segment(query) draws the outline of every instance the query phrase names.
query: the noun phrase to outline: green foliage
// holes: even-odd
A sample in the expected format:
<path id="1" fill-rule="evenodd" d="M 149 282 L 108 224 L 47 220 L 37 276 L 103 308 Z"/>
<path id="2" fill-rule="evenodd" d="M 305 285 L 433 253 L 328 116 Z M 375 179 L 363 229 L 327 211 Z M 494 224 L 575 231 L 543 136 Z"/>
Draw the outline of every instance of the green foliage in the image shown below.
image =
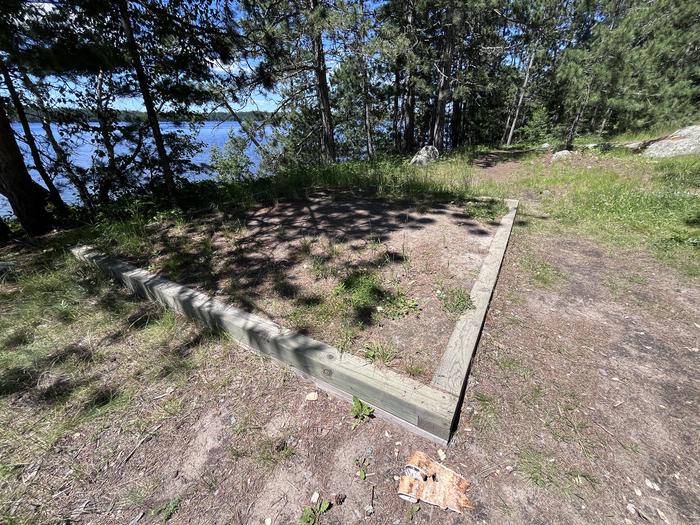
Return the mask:
<path id="1" fill-rule="evenodd" d="M 354 464 L 358 469 L 356 473 L 360 480 L 364 481 L 367 477 L 367 469 L 369 465 L 368 459 L 363 457 L 361 458 L 355 458 Z"/>
<path id="2" fill-rule="evenodd" d="M 238 182 L 251 179 L 253 175 L 252 170 L 253 165 L 251 160 L 245 151 L 249 146 L 249 141 L 243 137 L 237 136 L 232 133 L 225 143 L 222 150 L 214 146 L 211 149 L 211 163 L 219 178 L 223 182 Z"/>
<path id="3" fill-rule="evenodd" d="M 386 366 L 387 366 L 396 358 L 397 354 L 396 349 L 384 343 L 371 341 L 365 344 L 363 348 L 363 356 L 372 362 L 378 362 Z"/>
<path id="4" fill-rule="evenodd" d="M 153 512 L 157 515 L 165 522 L 169 521 L 179 508 L 181 501 L 181 497 L 176 497 L 172 499 L 167 501 Z"/>
<path id="5" fill-rule="evenodd" d="M 451 288 L 446 290 L 438 290 L 437 295 L 441 302 L 446 312 L 453 316 L 457 317 L 469 310 L 474 308 L 469 292 L 460 288 Z"/>
<path id="6" fill-rule="evenodd" d="M 299 519 L 299 522 L 305 525 L 319 525 L 321 516 L 330 509 L 331 505 L 329 500 L 322 499 L 321 501 L 314 505 L 309 506 L 305 506 Z"/>
<path id="7" fill-rule="evenodd" d="M 365 421 L 373 416 L 374 412 L 374 408 L 373 408 L 362 401 L 357 397 L 353 395 L 352 402 L 351 415 L 355 420 L 352 425 L 353 431 L 361 424 Z"/>
<path id="8" fill-rule="evenodd" d="M 690 156 L 685 158 L 667 159 L 656 164 L 641 158 L 629 159 L 626 165 L 616 170 L 604 168 L 593 170 L 561 165 L 554 169 L 544 164 L 535 164 L 532 178 L 522 179 L 521 184 L 533 188 L 559 186 L 564 190 L 562 198 L 548 200 L 545 207 L 556 218 L 566 225 L 577 227 L 605 241 L 633 249 L 645 248 L 678 266 L 690 275 L 700 275 L 700 264 L 696 255 L 700 237 L 700 226 L 698 222 L 698 197 L 688 189 L 697 183 L 698 156 Z M 648 180 L 640 179 L 640 173 L 657 173 Z M 549 281 L 550 271 L 544 270 L 542 274 Z"/>
<path id="9" fill-rule="evenodd" d="M 534 110 L 526 122 L 521 128 L 520 132 L 522 137 L 522 141 L 527 143 L 539 145 L 546 141 L 550 138 L 551 130 L 551 126 L 548 111 L 544 106 L 537 106 Z"/>
<path id="10" fill-rule="evenodd" d="M 421 508 L 419 504 L 412 504 L 406 514 L 408 521 L 413 521 L 416 517 Z"/>

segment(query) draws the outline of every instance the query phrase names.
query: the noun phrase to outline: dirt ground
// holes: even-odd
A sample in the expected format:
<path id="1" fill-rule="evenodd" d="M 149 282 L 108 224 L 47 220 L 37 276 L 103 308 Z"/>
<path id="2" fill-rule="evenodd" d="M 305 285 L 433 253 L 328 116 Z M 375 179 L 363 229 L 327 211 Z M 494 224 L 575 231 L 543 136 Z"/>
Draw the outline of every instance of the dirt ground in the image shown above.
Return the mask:
<path id="1" fill-rule="evenodd" d="M 640 252 L 614 249 L 557 226 L 539 209 L 537 193 L 520 194 L 522 204 L 471 371 L 458 429 L 445 451 L 445 464 L 473 482 L 469 495 L 475 507 L 461 515 L 421 504 L 418 510 L 396 496 L 397 478 L 414 449 L 438 458 L 437 446 L 381 419 L 371 419 L 352 431 L 349 406 L 320 392 L 316 401 L 305 399 L 315 388 L 284 368 L 238 349 L 235 344 L 207 337 L 189 324 L 177 330 L 186 338 L 179 352 L 195 363 L 176 381 L 146 381 L 120 417 L 89 422 L 59 440 L 49 452 L 29 464 L 4 488 L 13 490 L 12 511 L 18 522 L 262 524 L 295 524 L 315 492 L 334 505 L 319 518 L 323 524 L 616 523 L 700 523 L 699 441 L 698 436 L 700 290 L 698 283 Z M 128 335 L 126 347 L 112 353 L 113 340 L 91 340 L 104 357 L 102 373 L 150 373 L 132 366 L 141 347 Z M 3 414 L 2 425 L 18 430 L 39 424 L 33 417 L 30 392 L 14 392 L 11 399 L 12 414 Z M 499 181 L 515 175 L 516 162 L 506 169 L 497 162 L 478 170 L 476 179 L 489 180 L 493 166 Z M 366 465 L 366 480 L 359 479 L 357 463 Z"/>
<path id="2" fill-rule="evenodd" d="M 456 294 L 467 298 L 504 211 L 490 203 L 471 203 L 471 207 L 433 204 L 422 206 L 319 194 L 304 202 L 280 202 L 273 206 L 261 207 L 236 219 L 220 214 L 201 218 L 185 225 L 177 224 L 151 232 L 153 255 L 131 257 L 137 265 L 152 267 L 177 282 L 204 290 L 240 307 L 358 355 L 380 353 L 374 360 L 429 383 L 461 311 L 445 304 L 445 297 Z"/>

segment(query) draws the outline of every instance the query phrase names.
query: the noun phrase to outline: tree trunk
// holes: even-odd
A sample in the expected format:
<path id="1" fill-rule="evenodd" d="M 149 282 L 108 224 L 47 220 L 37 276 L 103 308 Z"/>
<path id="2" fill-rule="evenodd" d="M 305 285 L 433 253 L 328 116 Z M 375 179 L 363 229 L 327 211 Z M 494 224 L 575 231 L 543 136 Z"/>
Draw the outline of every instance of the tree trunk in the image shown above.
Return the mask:
<path id="1" fill-rule="evenodd" d="M 109 195 L 117 181 L 120 177 L 117 169 L 115 151 L 111 135 L 111 124 L 108 117 L 105 105 L 105 95 L 103 87 L 104 83 L 104 75 L 102 70 L 100 70 L 97 77 L 96 84 L 96 115 L 99 126 L 100 134 L 102 142 L 107 154 L 107 169 L 98 182 L 98 200 L 101 204 L 105 204 L 109 202 Z"/>
<path id="2" fill-rule="evenodd" d="M 76 189 L 83 203 L 87 208 L 91 215 L 94 215 L 94 204 L 87 188 L 84 182 L 75 172 L 67 154 L 56 138 L 51 127 L 51 122 L 49 118 L 49 113 L 44 103 L 42 91 L 33 83 L 25 71 L 21 70 L 22 79 L 26 89 L 33 94 L 41 116 L 42 127 L 45 133 L 46 137 L 56 156 L 56 161 L 64 171 L 66 177 Z"/>
<path id="3" fill-rule="evenodd" d="M 153 133 L 153 137 L 158 153 L 161 169 L 163 173 L 167 195 L 173 207 L 177 206 L 175 195 L 175 183 L 168 156 L 161 133 L 160 124 L 151 93 L 148 78 L 142 63 L 139 48 L 134 36 L 128 6 L 128 0 L 118 0 L 121 22 L 127 41 L 129 52 L 136 75 L 146 111 L 149 124 Z"/>
<path id="4" fill-rule="evenodd" d="M 5 222 L 1 216 L 0 219 L 0 243 L 4 243 L 8 241 L 10 238 L 12 233 L 9 227 Z"/>
<path id="5" fill-rule="evenodd" d="M 401 150 L 401 139 L 400 124 L 402 119 L 400 115 L 400 108 L 399 101 L 401 89 L 401 69 L 398 63 L 397 64 L 394 73 L 394 87 L 393 100 L 392 123 L 394 150 L 397 152 Z"/>
<path id="6" fill-rule="evenodd" d="M 66 206 L 59 192 L 45 168 L 28 121 L 22 102 L 15 88 L 9 71 L 4 62 L 0 59 L 0 71 L 2 75 L 9 94 L 24 132 L 26 142 L 29 148 L 34 164 L 34 166 L 48 190 L 52 202 L 56 209 L 61 215 L 65 215 L 67 211 Z"/>
<path id="7" fill-rule="evenodd" d="M 446 106 L 451 94 L 451 73 L 453 58 L 453 51 L 454 47 L 453 40 L 454 26 L 453 13 L 451 9 L 447 16 L 449 25 L 446 30 L 444 49 L 440 68 L 438 72 L 439 77 L 437 93 L 434 107 L 431 142 L 441 153 L 444 148 L 445 122 L 445 114 Z"/>
<path id="8" fill-rule="evenodd" d="M 316 31 L 312 38 L 312 42 L 314 57 L 314 71 L 316 79 L 316 86 L 317 94 L 321 111 L 321 122 L 322 126 L 321 135 L 321 142 L 322 154 L 326 162 L 335 162 L 336 158 L 334 135 L 334 130 L 330 100 L 330 92 L 327 77 L 327 69 L 323 44 L 323 37 L 321 31 Z M 318 8 L 318 0 L 309 0 L 309 5 L 312 11 Z"/>
<path id="9" fill-rule="evenodd" d="M 409 69 L 406 74 L 404 99 L 403 106 L 403 119 L 404 123 L 403 138 L 404 151 L 411 153 L 413 154 L 416 146 L 415 141 L 415 98 L 412 75 L 411 71 Z"/>
<path id="10" fill-rule="evenodd" d="M 591 88 L 591 83 L 589 82 L 586 94 L 584 99 L 579 105 L 575 116 L 567 132 L 565 149 L 569 150 L 573 149 L 573 141 L 576 135 L 578 125 L 584 109 L 588 102 L 590 94 Z"/>
<path id="11" fill-rule="evenodd" d="M 2 98 L 0 98 L 0 191 L 9 201 L 13 212 L 26 232 L 31 236 L 45 233 L 51 230 L 54 221 L 46 209 L 47 191 L 31 179 L 12 131 Z"/>
<path id="12" fill-rule="evenodd" d="M 375 155 L 375 149 L 373 137 L 373 132 L 371 118 L 371 110 L 369 100 L 369 85 L 366 63 L 363 57 L 363 83 L 362 87 L 363 91 L 364 116 L 364 120 L 366 136 L 366 140 L 367 154 L 369 159 L 373 159 Z"/>
<path id="13" fill-rule="evenodd" d="M 535 45 L 531 51 L 530 57 L 526 71 L 525 77 L 523 82 L 513 118 L 507 140 L 506 145 L 511 145 L 515 129 L 519 114 L 524 98 L 530 75 L 530 73 L 533 63 L 537 45 Z"/>
<path id="14" fill-rule="evenodd" d="M 413 78 L 413 73 L 410 67 L 406 67 L 404 85 L 403 112 L 402 116 L 403 126 L 403 145 L 404 151 L 413 154 L 416 146 L 415 139 L 415 96 Z M 404 4 L 407 8 L 406 23 L 406 31 L 411 39 L 414 35 L 415 3 L 411 1 Z"/>
<path id="15" fill-rule="evenodd" d="M 462 102 L 456 99 L 453 103 L 453 107 L 450 126 L 451 137 L 450 144 L 452 148 L 458 147 L 461 143 L 462 127 Z"/>

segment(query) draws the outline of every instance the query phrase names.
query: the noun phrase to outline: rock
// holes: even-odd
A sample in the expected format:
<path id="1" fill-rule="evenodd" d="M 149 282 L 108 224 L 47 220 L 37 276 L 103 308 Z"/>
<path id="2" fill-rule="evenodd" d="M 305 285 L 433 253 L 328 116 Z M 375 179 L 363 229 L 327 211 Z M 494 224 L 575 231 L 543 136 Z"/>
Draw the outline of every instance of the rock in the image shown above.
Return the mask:
<path id="1" fill-rule="evenodd" d="M 318 400 L 318 393 L 316 392 L 311 392 L 307 394 L 305 398 L 308 401 L 314 401 Z"/>
<path id="2" fill-rule="evenodd" d="M 439 152 L 437 148 L 431 145 L 427 145 L 420 149 L 414 156 L 410 162 L 411 165 L 424 166 L 438 159 L 439 157 Z"/>
<path id="3" fill-rule="evenodd" d="M 679 130 L 668 136 L 649 145 L 644 152 L 644 156 L 653 157 L 669 157 L 694 154 L 700 154 L 700 125 L 693 125 Z"/>
<path id="4" fill-rule="evenodd" d="M 548 143 L 543 143 L 540 147 L 541 150 L 547 150 L 551 149 L 551 145 Z"/>
<path id="5" fill-rule="evenodd" d="M 637 142 L 633 142 L 622 144 L 622 147 L 630 150 L 637 153 L 643 150 L 647 143 L 643 141 L 635 141 Z"/>
<path id="6" fill-rule="evenodd" d="M 564 160 L 570 159 L 572 155 L 572 152 L 568 150 L 562 150 L 557 152 L 552 155 L 551 162 L 558 162 Z"/>

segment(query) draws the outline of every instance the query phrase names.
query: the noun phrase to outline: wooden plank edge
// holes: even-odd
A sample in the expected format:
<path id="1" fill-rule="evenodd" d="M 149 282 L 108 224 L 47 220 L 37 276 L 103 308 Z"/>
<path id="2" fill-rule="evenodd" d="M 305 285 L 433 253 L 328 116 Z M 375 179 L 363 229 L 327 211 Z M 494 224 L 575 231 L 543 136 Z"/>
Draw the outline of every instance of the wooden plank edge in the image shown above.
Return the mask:
<path id="1" fill-rule="evenodd" d="M 341 352 L 335 348 L 283 327 L 275 323 L 229 305 L 198 291 L 185 287 L 101 253 L 88 246 L 81 246 L 70 249 L 75 257 L 105 270 L 133 292 L 156 302 L 213 329 L 225 330 L 242 346 L 257 353 L 271 357 L 338 397 L 351 400 L 353 394 L 374 407 L 378 415 L 399 423 L 418 434 L 444 444 L 449 440 L 452 423 L 458 404 L 458 397 L 401 375 L 389 369 L 380 368 L 354 355 Z"/>
<path id="2" fill-rule="evenodd" d="M 502 218 L 489 248 L 489 252 L 480 269 L 479 274 L 472 288 L 470 295 L 474 304 L 474 309 L 467 312 L 459 319 L 451 335 L 446 349 L 431 382 L 434 387 L 460 397 L 467 380 L 467 376 L 471 361 L 479 340 L 490 302 L 505 254 L 517 212 L 519 201 L 514 199 L 504 199 L 505 203 L 509 209 L 508 213 Z"/>

